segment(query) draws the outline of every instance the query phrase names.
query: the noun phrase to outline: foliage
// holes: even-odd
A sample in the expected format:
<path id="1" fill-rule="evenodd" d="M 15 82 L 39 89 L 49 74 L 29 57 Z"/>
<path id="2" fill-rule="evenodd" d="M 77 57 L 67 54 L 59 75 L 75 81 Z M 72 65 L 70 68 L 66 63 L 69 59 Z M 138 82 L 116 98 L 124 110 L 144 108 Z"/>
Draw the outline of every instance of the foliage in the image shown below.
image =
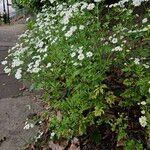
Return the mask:
<path id="1" fill-rule="evenodd" d="M 41 5 L 40 0 L 12 0 L 12 3 L 15 8 L 20 9 L 24 8 L 28 9 L 33 12 L 37 12 L 42 6 Z"/>
<path id="2" fill-rule="evenodd" d="M 44 100 L 49 106 L 51 111 L 46 110 L 50 117 L 49 122 L 49 129 L 55 133 L 55 138 L 59 138 L 63 137 L 68 139 L 86 134 L 88 128 L 94 125 L 95 127 L 103 125 L 110 126 L 111 130 L 117 134 L 117 142 L 119 146 L 120 141 L 128 141 L 124 146 L 128 148 L 131 145 L 138 145 L 140 150 L 146 140 L 149 139 L 150 119 L 149 121 L 150 91 L 149 60 L 150 55 L 148 51 L 149 35 L 150 26 L 148 24 L 148 17 L 149 10 L 146 6 L 148 2 L 134 0 L 128 2 L 123 0 L 117 4 L 106 5 L 103 0 L 95 3 L 78 2 L 68 3 L 54 2 L 56 7 L 44 5 L 35 22 L 29 21 L 29 28 L 24 34 L 20 36 L 20 42 L 9 51 L 8 61 L 1 62 L 6 65 L 5 70 L 6 73 L 14 72 L 16 79 L 25 79 L 29 80 L 33 83 L 32 88 L 42 89 L 45 91 L 44 96 Z M 142 14 L 138 9 L 142 3 Z M 135 130 L 139 136 L 133 136 Z M 139 130 L 145 132 L 140 133 Z"/>

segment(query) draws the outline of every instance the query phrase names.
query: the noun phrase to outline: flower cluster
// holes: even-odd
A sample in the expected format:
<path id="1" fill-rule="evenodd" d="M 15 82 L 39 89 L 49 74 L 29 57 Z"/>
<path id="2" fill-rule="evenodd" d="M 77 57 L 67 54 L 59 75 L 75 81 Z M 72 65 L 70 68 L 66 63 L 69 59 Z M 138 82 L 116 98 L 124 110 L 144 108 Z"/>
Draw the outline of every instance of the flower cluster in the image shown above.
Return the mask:
<path id="1" fill-rule="evenodd" d="M 129 2 L 129 0 L 122 0 L 117 3 L 109 5 L 110 9 L 112 7 L 117 7 L 117 6 L 121 7 L 125 7 L 125 4 Z M 146 2 L 149 0 L 132 0 L 132 5 L 136 7 L 141 5 L 142 2 Z"/>

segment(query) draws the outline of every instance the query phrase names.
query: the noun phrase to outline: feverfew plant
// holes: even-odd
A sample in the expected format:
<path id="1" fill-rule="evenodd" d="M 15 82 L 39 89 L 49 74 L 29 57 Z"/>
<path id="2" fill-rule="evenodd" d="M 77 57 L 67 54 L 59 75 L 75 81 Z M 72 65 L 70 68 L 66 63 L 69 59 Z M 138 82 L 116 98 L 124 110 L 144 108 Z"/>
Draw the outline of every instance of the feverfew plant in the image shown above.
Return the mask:
<path id="1" fill-rule="evenodd" d="M 132 143 L 134 144 L 140 140 L 143 147 L 149 138 L 150 124 L 149 115 L 150 98 L 149 100 L 150 92 L 149 91 L 150 87 L 148 41 L 150 26 L 148 23 L 148 17 L 149 9 L 144 6 L 144 13 L 136 15 L 135 11 L 136 7 L 146 3 L 144 0 L 123 0 L 115 4 L 107 5 L 104 0 L 96 0 L 92 3 L 88 3 L 83 1 L 71 3 L 63 3 L 51 0 L 51 6 L 44 5 L 41 12 L 37 14 L 36 22 L 29 22 L 29 29 L 23 34 L 19 38 L 18 44 L 10 50 L 8 58 L 1 63 L 6 66 L 5 73 L 14 73 L 17 79 L 25 79 L 29 80 L 33 83 L 32 87 L 44 90 L 44 101 L 50 106 L 52 111 L 47 110 L 49 117 L 49 130 L 52 131 L 51 136 L 62 138 L 70 139 L 76 136 L 79 137 L 87 133 L 89 128 L 94 126 L 96 128 L 100 127 L 104 125 L 110 129 L 115 135 L 114 141 L 117 140 L 115 147 L 119 145 L 120 141 L 123 141 L 125 147 Z M 140 135 L 137 137 L 128 132 L 136 132 Z M 143 131 L 142 135 L 137 128 Z M 132 139 L 134 142 L 127 143 Z M 143 136 L 146 137 L 141 140 Z"/>

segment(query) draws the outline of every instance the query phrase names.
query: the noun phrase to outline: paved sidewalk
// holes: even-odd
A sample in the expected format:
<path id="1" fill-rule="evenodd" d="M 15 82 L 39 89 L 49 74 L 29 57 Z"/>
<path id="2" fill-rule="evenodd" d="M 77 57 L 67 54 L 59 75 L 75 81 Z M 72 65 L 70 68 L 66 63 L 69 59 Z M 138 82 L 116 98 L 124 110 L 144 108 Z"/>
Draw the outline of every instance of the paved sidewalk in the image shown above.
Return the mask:
<path id="1" fill-rule="evenodd" d="M 27 117 L 27 116 L 32 114 L 33 113 L 38 113 L 41 108 L 38 102 L 33 102 L 34 97 L 30 94 L 31 95 L 27 94 L 26 96 L 20 96 L 22 95 L 26 95 L 19 90 L 22 86 L 22 83 L 21 83 L 12 76 L 8 76 L 4 73 L 3 68 L 4 67 L 0 64 L 0 150 L 21 150 L 24 144 L 28 142 L 30 138 L 34 136 L 35 134 L 37 129 L 35 128 L 31 130 L 23 130 L 24 124 Z M 20 35 L 24 30 L 24 25 L 15 25 L 11 26 L 0 26 L 0 63 L 7 55 L 7 53 L 8 49 L 16 43 L 19 34 Z M 31 105 L 31 109 L 29 109 L 30 107 Z"/>
<path id="2" fill-rule="evenodd" d="M 40 108 L 38 103 L 33 103 L 30 96 L 23 96 L 25 97 L 11 98 L 1 99 L 0 102 L 0 141 L 3 140 L 5 141 L 0 142 L 0 150 L 22 150 L 22 149 L 33 137 L 37 132 L 37 127 L 31 128 L 33 129 L 25 130 L 23 129 L 25 125 L 26 118 L 32 114 L 37 113 Z M 32 108 L 30 109 L 29 110 L 29 105 Z"/>
<path id="3" fill-rule="evenodd" d="M 15 45 L 16 42 L 18 37 L 24 30 L 24 25 L 14 25 L 12 26 L 0 26 L 0 62 L 4 60 L 7 55 L 7 53 L 8 49 L 14 45 Z M 22 87 L 22 84 L 12 77 L 13 76 L 8 77 L 7 74 L 5 74 L 3 70 L 3 65 L 2 67 L 1 62 L 0 65 L 0 98 L 4 98 L 17 96 L 19 93 L 20 92 L 19 89 L 20 88 Z"/>

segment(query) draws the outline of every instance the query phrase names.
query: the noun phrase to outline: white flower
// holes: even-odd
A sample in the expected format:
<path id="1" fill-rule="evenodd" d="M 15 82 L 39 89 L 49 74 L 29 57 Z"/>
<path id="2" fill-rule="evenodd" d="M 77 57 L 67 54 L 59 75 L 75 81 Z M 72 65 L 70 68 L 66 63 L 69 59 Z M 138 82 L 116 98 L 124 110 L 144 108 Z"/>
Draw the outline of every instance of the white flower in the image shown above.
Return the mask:
<path id="1" fill-rule="evenodd" d="M 79 61 L 80 60 L 83 60 L 85 56 L 83 55 L 85 54 L 80 53 L 78 56 Z"/>
<path id="2" fill-rule="evenodd" d="M 38 68 L 36 67 L 32 69 L 31 73 L 38 73 L 41 69 L 42 68 Z"/>
<path id="3" fill-rule="evenodd" d="M 4 69 L 4 72 L 7 74 L 11 72 L 11 69 L 6 66 Z"/>
<path id="4" fill-rule="evenodd" d="M 71 57 L 73 58 L 76 54 L 74 51 L 72 54 L 71 52 Z"/>
<path id="5" fill-rule="evenodd" d="M 15 58 L 14 60 L 13 58 L 12 67 L 13 68 L 19 66 L 24 63 L 23 62 L 23 60 L 22 62 L 19 58 Z"/>
<path id="6" fill-rule="evenodd" d="M 30 128 L 29 124 L 26 124 L 23 129 L 26 130 L 28 130 Z"/>
<path id="7" fill-rule="evenodd" d="M 142 21 L 143 24 L 147 22 L 149 20 L 146 18 L 145 17 Z"/>
<path id="8" fill-rule="evenodd" d="M 75 66 L 77 66 L 79 64 L 76 62 L 72 64 Z"/>
<path id="9" fill-rule="evenodd" d="M 82 48 L 81 50 L 80 48 L 77 52 L 80 54 L 83 52 Z"/>
<path id="10" fill-rule="evenodd" d="M 123 50 L 122 47 L 118 46 L 113 49 L 111 50 L 114 51 L 122 51 Z"/>
<path id="11" fill-rule="evenodd" d="M 117 38 L 113 38 L 112 41 L 113 45 L 114 44 L 118 42 L 118 39 Z"/>
<path id="12" fill-rule="evenodd" d="M 23 129 L 27 130 L 34 127 L 34 124 L 30 123 L 27 123 L 26 121 L 24 128 Z"/>
<path id="13" fill-rule="evenodd" d="M 48 63 L 46 67 L 47 68 L 51 67 L 51 63 Z"/>
<path id="14" fill-rule="evenodd" d="M 133 5 L 136 6 L 140 6 L 141 4 L 141 0 L 133 0 Z"/>
<path id="15" fill-rule="evenodd" d="M 2 65 L 6 65 L 7 63 L 6 59 L 5 61 L 2 61 L 1 63 Z"/>
<path id="16" fill-rule="evenodd" d="M 77 30 L 77 26 L 72 26 L 70 29 L 70 31 L 75 32 Z"/>
<path id="17" fill-rule="evenodd" d="M 150 87 L 148 91 L 150 94 Z"/>
<path id="18" fill-rule="evenodd" d="M 79 28 L 81 30 L 82 30 L 86 27 L 84 25 L 80 25 Z"/>
<path id="19" fill-rule="evenodd" d="M 92 57 L 93 55 L 93 53 L 89 51 L 89 52 L 86 53 L 87 58 L 88 57 Z"/>
<path id="20" fill-rule="evenodd" d="M 55 135 L 55 133 L 53 131 L 51 134 L 51 137 L 54 137 Z"/>
<path id="21" fill-rule="evenodd" d="M 66 38 L 67 37 L 71 37 L 73 33 L 74 32 L 68 31 L 69 32 L 65 33 Z"/>
<path id="22" fill-rule="evenodd" d="M 147 1 L 149 0 L 131 0 L 133 1 L 133 5 L 136 6 L 140 6 L 142 2 Z"/>
<path id="23" fill-rule="evenodd" d="M 112 35 L 111 37 L 110 35 L 108 39 L 111 40 L 112 39 Z"/>
<path id="24" fill-rule="evenodd" d="M 88 3 L 84 2 L 82 6 L 81 7 L 81 11 L 87 7 L 88 5 Z"/>
<path id="25" fill-rule="evenodd" d="M 51 2 L 49 3 L 54 3 L 56 1 L 54 0 L 48 0 Z"/>
<path id="26" fill-rule="evenodd" d="M 27 23 L 30 19 L 30 18 L 29 16 L 26 20 Z"/>
<path id="27" fill-rule="evenodd" d="M 143 110 L 142 109 L 141 114 L 145 114 L 145 111 Z"/>
<path id="28" fill-rule="evenodd" d="M 43 134 L 44 133 L 39 131 L 39 135 L 36 137 L 35 135 L 35 140 L 37 143 L 38 138 L 39 140 Z"/>
<path id="29" fill-rule="evenodd" d="M 88 10 L 93 10 L 95 6 L 95 4 L 94 3 L 90 3 L 87 7 Z"/>
<path id="30" fill-rule="evenodd" d="M 145 127 L 147 124 L 147 118 L 145 116 L 141 116 L 139 119 L 139 122 L 142 127 Z"/>
<path id="31" fill-rule="evenodd" d="M 142 65 L 147 69 L 150 67 L 149 65 L 145 64 Z"/>
<path id="32" fill-rule="evenodd" d="M 17 69 L 15 76 L 16 79 L 21 79 L 22 75 L 22 73 L 21 75 L 22 71 L 19 67 L 19 69 Z"/>
<path id="33" fill-rule="evenodd" d="M 65 31 L 67 27 L 68 26 L 64 26 L 62 29 L 62 31 Z"/>
<path id="34" fill-rule="evenodd" d="M 138 65 L 139 63 L 140 65 L 140 59 L 139 58 L 135 58 L 134 63 Z"/>
<path id="35" fill-rule="evenodd" d="M 143 101 L 142 100 L 141 105 L 146 105 L 146 103 L 147 102 Z"/>
<path id="36" fill-rule="evenodd" d="M 69 23 L 69 17 L 68 16 L 64 16 L 62 20 L 61 19 L 60 23 L 65 25 Z"/>
<path id="37" fill-rule="evenodd" d="M 44 44 L 43 40 L 42 42 L 41 40 L 37 45 L 37 47 L 42 48 Z"/>
<path id="38" fill-rule="evenodd" d="M 66 33 L 65 34 L 66 38 L 67 37 L 73 36 L 71 35 L 77 30 L 77 26 L 72 26 L 68 32 Z"/>

